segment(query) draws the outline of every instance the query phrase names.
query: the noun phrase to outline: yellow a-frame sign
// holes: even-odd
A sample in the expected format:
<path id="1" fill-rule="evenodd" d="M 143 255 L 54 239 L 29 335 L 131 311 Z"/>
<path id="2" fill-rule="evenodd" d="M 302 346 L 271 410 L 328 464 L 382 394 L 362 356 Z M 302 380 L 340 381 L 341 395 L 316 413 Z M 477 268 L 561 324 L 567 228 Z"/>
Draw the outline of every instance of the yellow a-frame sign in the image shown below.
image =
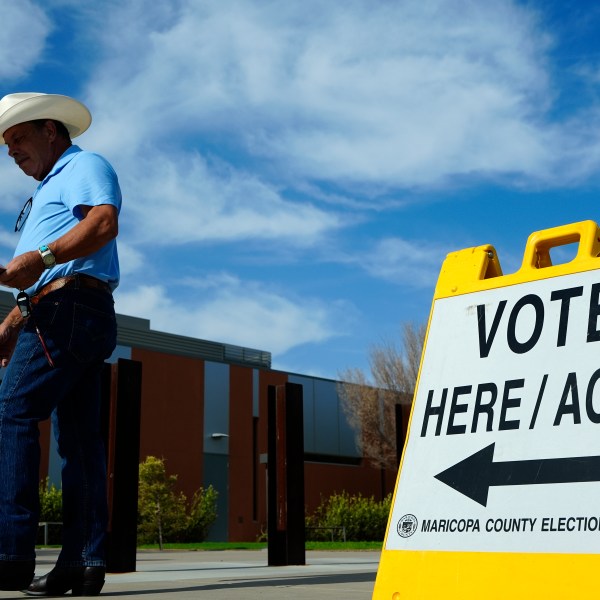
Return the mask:
<path id="1" fill-rule="evenodd" d="M 522 268 L 512 275 L 503 275 L 493 247 L 488 245 L 451 253 L 445 260 L 436 287 L 409 428 L 372 600 L 532 600 L 598 599 L 600 592 L 598 572 L 600 565 L 600 257 L 600 232 L 595 222 L 587 221 L 534 233 L 528 239 Z M 578 244 L 574 260 L 553 266 L 550 251 L 565 244 Z"/>

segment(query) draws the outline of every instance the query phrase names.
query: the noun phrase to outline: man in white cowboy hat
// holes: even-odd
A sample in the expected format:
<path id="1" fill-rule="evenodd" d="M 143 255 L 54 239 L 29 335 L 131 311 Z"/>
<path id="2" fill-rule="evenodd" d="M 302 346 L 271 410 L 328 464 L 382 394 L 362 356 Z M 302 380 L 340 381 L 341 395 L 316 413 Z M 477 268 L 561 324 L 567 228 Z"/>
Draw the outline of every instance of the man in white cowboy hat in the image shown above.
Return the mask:
<path id="1" fill-rule="evenodd" d="M 91 115 L 84 105 L 69 97 L 54 94 L 22 93 L 8 95 L 0 100 L 0 142 L 8 146 L 8 154 L 22 171 L 40 182 L 20 214 L 15 229 L 22 232 L 13 258 L 0 273 L 0 283 L 18 290 L 17 305 L 0 325 L 0 364 L 7 367 L 0 387 L 0 590 L 20 590 L 38 596 L 63 594 L 72 589 L 74 595 L 98 595 L 104 582 L 105 567 L 104 544 L 107 519 L 105 454 L 99 430 L 100 377 L 103 361 L 110 356 L 116 344 L 116 324 L 112 294 L 120 279 L 116 242 L 121 195 L 116 173 L 105 159 L 71 144 L 71 138 L 82 134 L 91 124 Z M 37 423 L 51 416 L 62 464 L 63 545 L 55 567 L 48 575 L 33 580 L 39 510 L 38 488 L 40 454 Z"/>

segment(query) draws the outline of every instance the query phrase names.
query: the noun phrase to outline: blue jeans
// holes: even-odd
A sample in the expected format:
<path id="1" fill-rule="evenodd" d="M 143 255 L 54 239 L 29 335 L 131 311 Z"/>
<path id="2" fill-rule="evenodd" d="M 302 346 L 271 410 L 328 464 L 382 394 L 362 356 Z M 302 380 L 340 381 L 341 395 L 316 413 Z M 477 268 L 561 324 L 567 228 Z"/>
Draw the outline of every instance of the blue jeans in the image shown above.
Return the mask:
<path id="1" fill-rule="evenodd" d="M 63 566 L 105 566 L 104 546 L 107 522 L 106 475 L 105 451 L 100 430 L 101 374 L 103 363 L 111 354 L 116 344 L 116 322 L 112 296 L 107 292 L 94 289 L 63 289 L 47 294 L 33 309 L 33 314 L 20 333 L 16 347 L 0 387 L 0 560 L 34 560 L 39 517 L 39 477 L 40 455 L 38 423 L 51 416 L 62 462 L 63 528 L 63 545 L 57 563 Z M 50 366 L 35 328 L 35 323 L 39 328 L 55 366 Z"/>

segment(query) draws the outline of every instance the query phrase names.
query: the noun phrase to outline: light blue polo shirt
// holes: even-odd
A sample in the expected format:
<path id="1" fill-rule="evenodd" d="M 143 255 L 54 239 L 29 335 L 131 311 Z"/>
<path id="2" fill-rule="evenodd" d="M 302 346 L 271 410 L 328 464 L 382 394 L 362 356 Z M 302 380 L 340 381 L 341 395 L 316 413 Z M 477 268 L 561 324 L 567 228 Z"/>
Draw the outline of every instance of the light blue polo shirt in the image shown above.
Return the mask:
<path id="1" fill-rule="evenodd" d="M 79 206 L 113 205 L 120 211 L 122 198 L 117 176 L 110 164 L 101 156 L 91 152 L 83 151 L 77 146 L 73 145 L 67 149 L 55 164 L 50 172 L 40 184 L 34 194 L 31 211 L 24 226 L 15 251 L 15 256 L 53 242 L 74 227 L 83 217 Z M 108 283 L 113 291 L 119 283 L 120 274 L 116 240 L 112 240 L 95 253 L 45 270 L 38 281 L 27 291 L 31 296 L 52 280 L 75 273 L 83 273 L 97 278 Z"/>

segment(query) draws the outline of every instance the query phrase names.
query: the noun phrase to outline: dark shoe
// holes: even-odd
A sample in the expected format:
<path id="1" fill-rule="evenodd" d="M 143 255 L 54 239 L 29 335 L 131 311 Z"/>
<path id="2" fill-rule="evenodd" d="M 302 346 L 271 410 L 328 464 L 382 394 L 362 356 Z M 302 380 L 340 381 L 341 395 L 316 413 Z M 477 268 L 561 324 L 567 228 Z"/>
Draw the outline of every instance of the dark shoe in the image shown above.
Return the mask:
<path id="1" fill-rule="evenodd" d="M 10 561 L 0 560 L 0 590 L 9 591 L 21 590 L 29 585 L 33 578 L 35 567 L 35 560 L 19 561 Z"/>
<path id="2" fill-rule="evenodd" d="M 62 595 L 72 590 L 72 596 L 98 596 L 104 584 L 105 578 L 105 567 L 56 567 L 46 575 L 41 577 L 35 578 L 24 592 L 28 595 L 33 596 L 53 596 Z"/>

